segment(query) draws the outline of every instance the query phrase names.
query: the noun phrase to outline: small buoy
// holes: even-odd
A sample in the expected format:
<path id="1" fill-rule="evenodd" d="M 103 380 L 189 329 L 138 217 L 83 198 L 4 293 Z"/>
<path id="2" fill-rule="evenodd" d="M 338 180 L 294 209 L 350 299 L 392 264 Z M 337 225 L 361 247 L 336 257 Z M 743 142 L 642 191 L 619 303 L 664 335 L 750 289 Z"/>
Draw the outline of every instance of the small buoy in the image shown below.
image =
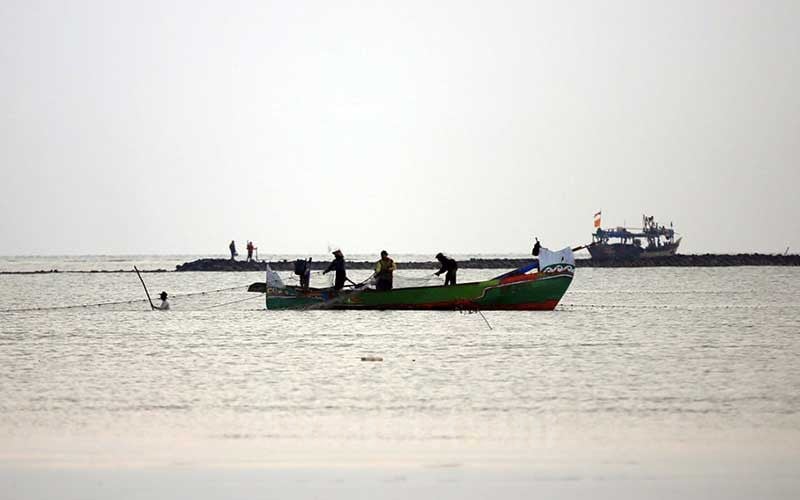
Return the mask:
<path id="1" fill-rule="evenodd" d="M 360 358 L 360 360 L 366 362 L 378 362 L 383 361 L 383 358 L 378 356 L 364 356 Z"/>

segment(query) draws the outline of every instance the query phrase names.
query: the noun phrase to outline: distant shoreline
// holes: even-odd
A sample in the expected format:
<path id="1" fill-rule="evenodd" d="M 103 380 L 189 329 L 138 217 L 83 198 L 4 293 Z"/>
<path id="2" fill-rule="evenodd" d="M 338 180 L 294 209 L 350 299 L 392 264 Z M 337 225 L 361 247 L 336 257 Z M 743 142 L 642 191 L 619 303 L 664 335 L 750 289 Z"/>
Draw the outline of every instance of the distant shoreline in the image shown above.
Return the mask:
<path id="1" fill-rule="evenodd" d="M 595 261 L 591 259 L 576 259 L 576 267 L 621 268 L 652 267 L 725 267 L 748 266 L 800 266 L 800 255 L 738 254 L 680 254 L 672 256 L 625 261 Z M 267 262 L 232 261 L 227 259 L 200 259 L 178 265 L 175 270 L 155 269 L 141 271 L 147 273 L 185 272 L 246 272 L 265 271 Z M 460 269 L 513 269 L 529 263 L 532 259 L 522 258 L 473 258 L 459 260 Z M 99 274 L 133 272 L 125 269 L 113 270 L 76 270 L 68 271 L 52 269 L 29 271 L 0 271 L 0 275 L 26 275 L 72 273 Z M 420 270 L 438 269 L 438 263 L 433 261 L 404 262 L 398 261 L 399 269 Z M 292 271 L 294 267 L 294 260 L 281 260 L 269 263 L 272 269 L 278 271 Z M 374 261 L 347 261 L 347 268 L 355 270 L 373 269 Z M 330 262 L 326 261 L 311 261 L 312 270 L 324 270 Z"/>

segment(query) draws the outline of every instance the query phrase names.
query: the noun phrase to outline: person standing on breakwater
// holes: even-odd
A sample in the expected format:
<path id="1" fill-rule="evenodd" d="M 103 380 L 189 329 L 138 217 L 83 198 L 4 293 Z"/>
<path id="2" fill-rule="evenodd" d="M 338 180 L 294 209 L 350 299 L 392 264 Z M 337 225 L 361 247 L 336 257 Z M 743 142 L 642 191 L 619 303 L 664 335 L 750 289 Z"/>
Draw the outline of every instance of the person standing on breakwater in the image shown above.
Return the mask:
<path id="1" fill-rule="evenodd" d="M 161 304 L 158 306 L 153 306 L 153 309 L 156 310 L 166 311 L 170 310 L 170 305 L 167 299 L 168 295 L 167 292 L 163 291 L 160 294 Z"/>
<path id="2" fill-rule="evenodd" d="M 381 259 L 376 264 L 375 268 L 376 286 L 376 290 L 381 291 L 391 290 L 393 287 L 393 273 L 397 268 L 395 262 L 388 255 L 388 251 L 385 250 L 381 251 Z"/>
<path id="3" fill-rule="evenodd" d="M 233 261 L 238 254 L 236 251 L 235 241 L 233 240 L 232 239 L 229 245 L 229 248 L 231 256 L 231 260 Z"/>
<path id="4" fill-rule="evenodd" d="M 452 285 L 456 285 L 456 275 L 458 267 L 457 262 L 453 259 L 446 256 L 439 252 L 435 257 L 441 263 L 441 268 L 434 274 L 438 276 L 445 272 L 445 286 Z"/>
<path id="5" fill-rule="evenodd" d="M 247 250 L 247 261 L 249 262 L 253 260 L 253 252 L 255 248 L 253 244 L 253 242 L 248 240 L 246 248 Z"/>
<path id="6" fill-rule="evenodd" d="M 346 280 L 347 280 L 345 263 L 343 255 L 340 249 L 333 251 L 334 259 L 323 273 L 326 274 L 335 269 L 335 274 L 334 289 L 338 291 L 342 289 Z"/>

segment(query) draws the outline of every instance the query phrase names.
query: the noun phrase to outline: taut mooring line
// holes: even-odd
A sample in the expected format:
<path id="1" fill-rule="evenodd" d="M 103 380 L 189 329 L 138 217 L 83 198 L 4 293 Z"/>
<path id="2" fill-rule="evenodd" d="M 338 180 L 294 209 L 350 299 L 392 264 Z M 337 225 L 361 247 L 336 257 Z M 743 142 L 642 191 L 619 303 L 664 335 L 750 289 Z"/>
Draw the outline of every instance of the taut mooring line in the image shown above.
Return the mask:
<path id="1" fill-rule="evenodd" d="M 78 304 L 61 306 L 39 307 L 14 308 L 6 309 L 0 309 L 0 313 L 10 313 L 27 312 L 46 311 L 65 310 L 72 309 L 96 307 L 127 304 L 132 304 L 149 300 L 146 298 L 144 299 L 139 299 L 82 304 Z M 248 285 L 241 285 L 239 286 L 203 291 L 172 295 L 172 298 L 179 298 L 203 295 L 208 295 L 215 293 L 240 289 L 248 287 Z"/>
<path id="2" fill-rule="evenodd" d="M 249 300 L 260 298 L 260 295 L 254 295 L 256 296 L 252 296 L 223 303 L 212 305 L 204 308 L 198 309 L 201 311 L 214 308 L 232 304 L 242 302 Z"/>
<path id="3" fill-rule="evenodd" d="M 477 311 L 486 323 L 487 325 L 490 330 L 493 330 L 492 326 L 490 324 L 487 319 L 482 312 L 482 311 L 479 310 Z"/>

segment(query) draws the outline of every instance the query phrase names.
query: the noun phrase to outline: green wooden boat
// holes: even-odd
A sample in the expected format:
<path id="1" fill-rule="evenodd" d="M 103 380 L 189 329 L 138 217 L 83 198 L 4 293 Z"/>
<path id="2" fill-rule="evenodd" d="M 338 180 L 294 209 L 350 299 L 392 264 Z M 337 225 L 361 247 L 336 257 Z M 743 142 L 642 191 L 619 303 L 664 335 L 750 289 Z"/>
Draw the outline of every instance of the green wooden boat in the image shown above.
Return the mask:
<path id="1" fill-rule="evenodd" d="M 510 272 L 489 280 L 449 286 L 435 286 L 400 288 L 387 291 L 378 291 L 367 288 L 336 291 L 329 288 L 302 288 L 290 285 L 266 287 L 266 307 L 271 310 L 292 309 L 349 309 L 372 310 L 553 310 L 569 287 L 574 275 L 574 261 L 554 263 L 538 271 L 535 263 Z"/>

